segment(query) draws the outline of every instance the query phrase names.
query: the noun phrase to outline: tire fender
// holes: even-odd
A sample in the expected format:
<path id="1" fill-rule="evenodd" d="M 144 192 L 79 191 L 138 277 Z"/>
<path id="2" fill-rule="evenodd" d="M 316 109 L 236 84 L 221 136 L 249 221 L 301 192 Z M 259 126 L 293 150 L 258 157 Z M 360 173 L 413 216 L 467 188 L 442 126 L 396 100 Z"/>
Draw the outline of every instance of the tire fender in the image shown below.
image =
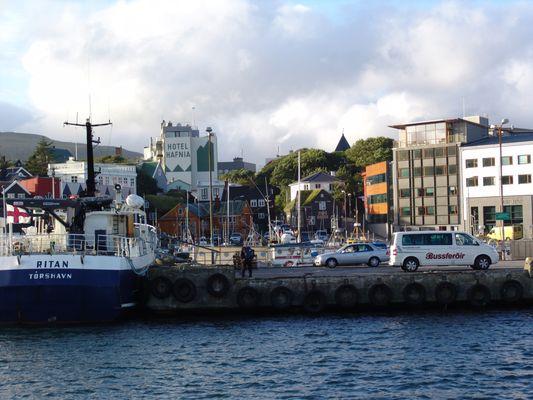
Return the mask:
<path id="1" fill-rule="evenodd" d="M 256 308 L 259 304 L 260 296 L 258 291 L 254 288 L 249 286 L 245 286 L 238 291 L 237 296 L 237 303 L 240 308 L 249 310 Z"/>
<path id="2" fill-rule="evenodd" d="M 423 285 L 419 283 L 413 282 L 405 286 L 403 290 L 403 297 L 405 302 L 410 305 L 420 305 L 424 303 L 426 299 L 426 291 Z"/>
<path id="3" fill-rule="evenodd" d="M 335 301 L 338 306 L 347 309 L 352 308 L 356 306 L 358 302 L 358 294 L 357 290 L 354 285 L 349 284 L 345 284 L 338 287 L 335 292 Z"/>
<path id="4" fill-rule="evenodd" d="M 317 313 L 322 312 L 326 305 L 326 298 L 323 292 L 319 290 L 315 289 L 307 293 L 304 299 L 303 306 L 304 310 L 309 313 Z"/>
<path id="5" fill-rule="evenodd" d="M 470 287 L 467 294 L 467 297 L 471 305 L 477 307 L 483 307 L 489 304 L 491 300 L 491 294 L 489 289 L 484 285 L 478 283 Z"/>
<path id="6" fill-rule="evenodd" d="M 368 294 L 369 299 L 372 305 L 378 307 L 383 307 L 387 306 L 391 303 L 392 299 L 392 290 L 386 284 L 382 283 L 377 283 L 379 284 L 375 284 L 369 289 Z"/>
<path id="7" fill-rule="evenodd" d="M 178 278 L 172 286 L 172 292 L 175 298 L 180 302 L 184 303 L 188 303 L 195 299 L 197 293 L 196 286 L 191 280 L 184 278 Z"/>
<path id="8" fill-rule="evenodd" d="M 447 305 L 452 304 L 456 300 L 457 296 L 457 289 L 455 285 L 449 282 L 440 282 L 435 288 L 435 296 L 437 303 L 443 305 Z"/>
<path id="9" fill-rule="evenodd" d="M 226 295 L 230 288 L 230 283 L 228 279 L 224 274 L 220 273 L 215 273 L 208 278 L 206 286 L 208 293 L 212 296 L 217 298 L 221 298 Z"/>
<path id="10" fill-rule="evenodd" d="M 153 296 L 159 299 L 164 299 L 168 297 L 171 293 L 172 289 L 172 283 L 169 279 L 160 276 L 150 281 L 150 291 Z"/>
<path id="11" fill-rule="evenodd" d="M 280 286 L 273 289 L 270 294 L 270 298 L 271 304 L 274 309 L 281 310 L 285 310 L 289 308 L 292 304 L 293 295 L 292 291 L 288 288 L 283 286 Z"/>
<path id="12" fill-rule="evenodd" d="M 521 283 L 515 280 L 508 280 L 501 285 L 500 291 L 500 295 L 502 300 L 506 303 L 513 303 L 521 301 L 523 297 L 523 287 Z"/>

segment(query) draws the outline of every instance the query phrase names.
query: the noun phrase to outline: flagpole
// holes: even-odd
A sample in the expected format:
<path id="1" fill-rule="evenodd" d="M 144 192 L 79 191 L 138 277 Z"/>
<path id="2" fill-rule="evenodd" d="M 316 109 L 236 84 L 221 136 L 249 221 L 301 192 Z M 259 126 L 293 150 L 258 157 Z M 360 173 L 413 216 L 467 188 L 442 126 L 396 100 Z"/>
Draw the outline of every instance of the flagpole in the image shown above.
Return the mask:
<path id="1" fill-rule="evenodd" d="M 5 188 L 2 184 L 3 205 L 3 219 L 4 221 L 3 228 L 4 236 L 6 233 L 6 225 L 7 221 L 6 214 L 6 201 Z"/>

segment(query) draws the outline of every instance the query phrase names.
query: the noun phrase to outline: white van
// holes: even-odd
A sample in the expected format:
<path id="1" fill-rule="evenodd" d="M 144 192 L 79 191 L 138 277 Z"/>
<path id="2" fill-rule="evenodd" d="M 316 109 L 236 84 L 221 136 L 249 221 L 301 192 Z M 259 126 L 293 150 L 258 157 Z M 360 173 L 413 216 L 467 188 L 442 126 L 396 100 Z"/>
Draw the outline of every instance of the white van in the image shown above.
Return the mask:
<path id="1" fill-rule="evenodd" d="M 468 265 L 477 270 L 486 270 L 493 264 L 499 261 L 498 253 L 493 247 L 465 232 L 449 231 L 439 231 L 431 232 L 427 231 L 413 232 L 395 232 L 390 250 L 389 266 L 399 266 L 405 271 L 412 272 L 417 270 L 419 266 L 447 266 Z"/>

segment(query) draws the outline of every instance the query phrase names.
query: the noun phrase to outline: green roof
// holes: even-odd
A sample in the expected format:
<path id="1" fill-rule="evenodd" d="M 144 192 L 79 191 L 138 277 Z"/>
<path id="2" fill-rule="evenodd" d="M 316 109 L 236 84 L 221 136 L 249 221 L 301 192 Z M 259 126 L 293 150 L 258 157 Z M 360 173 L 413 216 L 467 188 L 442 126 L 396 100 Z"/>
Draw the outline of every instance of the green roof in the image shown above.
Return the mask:
<path id="1" fill-rule="evenodd" d="M 157 208 L 160 213 L 166 213 L 176 206 L 179 202 L 179 198 L 175 197 L 163 195 L 145 195 L 146 199 L 149 203 L 152 210 Z"/>
<path id="2" fill-rule="evenodd" d="M 312 190 L 303 190 L 299 193 L 301 193 L 301 206 L 305 206 L 313 202 L 323 189 L 316 189 Z M 287 212 L 291 211 L 292 209 L 296 207 L 297 202 L 297 198 L 295 198 L 295 199 L 287 203 L 284 208 L 284 211 Z"/>
<path id="3" fill-rule="evenodd" d="M 140 172 L 141 171 L 150 177 L 154 177 L 155 172 L 158 164 L 157 162 L 144 162 L 139 165 Z"/>

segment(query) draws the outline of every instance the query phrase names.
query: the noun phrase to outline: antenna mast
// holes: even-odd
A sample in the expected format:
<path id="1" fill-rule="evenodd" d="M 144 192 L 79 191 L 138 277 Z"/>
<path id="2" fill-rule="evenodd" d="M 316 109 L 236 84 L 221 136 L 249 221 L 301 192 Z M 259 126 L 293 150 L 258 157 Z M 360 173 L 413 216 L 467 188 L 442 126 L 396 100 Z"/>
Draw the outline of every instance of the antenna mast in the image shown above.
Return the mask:
<path id="1" fill-rule="evenodd" d="M 64 126 L 68 125 L 75 126 L 86 126 L 86 136 L 87 158 L 87 169 L 86 192 L 86 197 L 94 197 L 96 190 L 94 164 L 93 143 L 100 144 L 100 138 L 93 140 L 93 136 L 92 131 L 94 127 L 113 125 L 110 120 L 108 123 L 96 124 L 92 124 L 89 117 L 87 119 L 85 124 L 83 124 L 64 122 Z"/>

